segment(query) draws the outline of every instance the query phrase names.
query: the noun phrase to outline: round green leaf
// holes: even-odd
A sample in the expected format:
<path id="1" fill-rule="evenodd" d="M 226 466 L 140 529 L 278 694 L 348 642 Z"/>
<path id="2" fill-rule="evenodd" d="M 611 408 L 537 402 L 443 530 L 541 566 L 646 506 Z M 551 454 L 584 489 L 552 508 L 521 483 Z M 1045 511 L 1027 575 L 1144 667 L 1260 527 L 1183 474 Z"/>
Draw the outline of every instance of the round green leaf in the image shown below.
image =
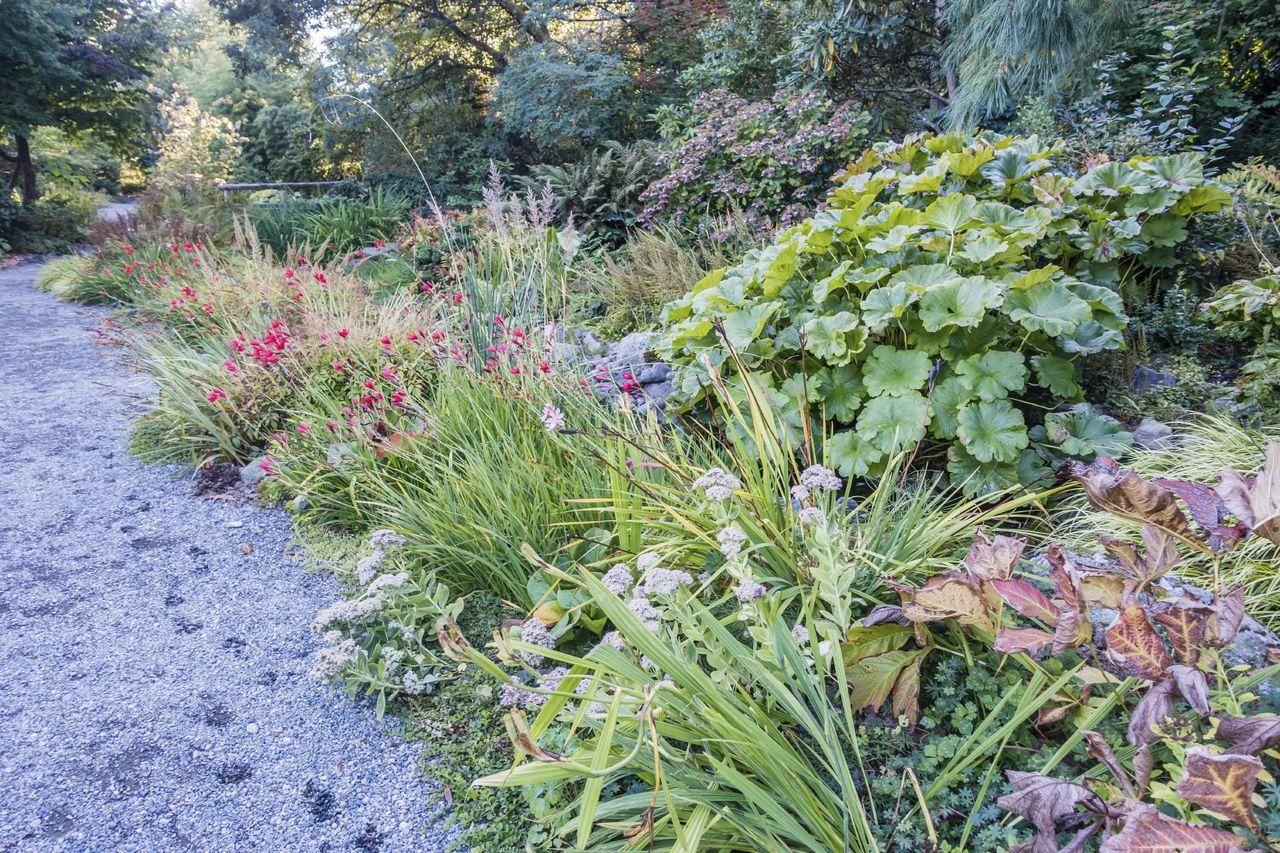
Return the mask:
<path id="1" fill-rule="evenodd" d="M 1066 400 L 1078 399 L 1082 395 L 1082 390 L 1076 381 L 1076 366 L 1074 362 L 1060 357 L 1048 355 L 1036 355 L 1031 359 L 1036 373 L 1037 384 L 1047 389 L 1056 397 Z"/>
<path id="2" fill-rule="evenodd" d="M 1006 463 L 983 462 L 976 459 L 960 445 L 952 445 L 948 451 L 948 470 L 952 483 L 963 490 L 966 495 L 984 497 L 1018 485 L 1018 471 L 1014 465 Z"/>
<path id="3" fill-rule="evenodd" d="M 866 403 L 858 419 L 857 432 L 865 440 L 871 442 L 884 453 L 891 455 L 916 443 L 924 434 L 929 412 L 928 400 L 919 393 L 909 392 L 903 395 L 874 397 Z"/>
<path id="4" fill-rule="evenodd" d="M 1051 336 L 1069 335 L 1092 316 L 1089 304 L 1067 290 L 1061 282 L 1044 282 L 1026 290 L 1010 292 L 1005 298 L 1003 310 L 1011 319 L 1032 331 L 1042 331 Z"/>
<path id="5" fill-rule="evenodd" d="M 980 276 L 956 280 L 930 288 L 921 295 L 919 316 L 925 329 L 931 332 L 948 327 L 968 328 L 976 326 L 982 321 L 988 309 L 1000 303 L 1000 289 Z"/>
<path id="6" fill-rule="evenodd" d="M 941 439 L 951 439 L 956 437 L 959 410 L 972 400 L 972 392 L 967 382 L 957 376 L 951 376 L 936 384 L 930 396 L 931 410 L 931 429 L 934 436 Z"/>
<path id="7" fill-rule="evenodd" d="M 919 390 L 927 380 L 931 364 L 928 354 L 917 350 L 901 350 L 889 345 L 880 345 L 873 350 L 863 368 L 863 383 L 871 396 L 911 394 Z"/>
<path id="8" fill-rule="evenodd" d="M 985 401 L 991 401 L 1007 397 L 1011 392 L 1020 391 L 1025 387 L 1027 371 L 1022 354 L 1014 352 L 992 350 L 968 357 L 955 364 L 956 374 L 964 380 L 975 395 Z"/>
<path id="9" fill-rule="evenodd" d="M 1021 450 L 1028 446 L 1028 437 L 1024 419 L 1020 411 L 1014 409 L 1008 400 L 1003 399 L 990 402 L 975 402 L 961 408 L 958 415 L 957 435 L 970 455 L 982 462 L 1013 462 Z"/>

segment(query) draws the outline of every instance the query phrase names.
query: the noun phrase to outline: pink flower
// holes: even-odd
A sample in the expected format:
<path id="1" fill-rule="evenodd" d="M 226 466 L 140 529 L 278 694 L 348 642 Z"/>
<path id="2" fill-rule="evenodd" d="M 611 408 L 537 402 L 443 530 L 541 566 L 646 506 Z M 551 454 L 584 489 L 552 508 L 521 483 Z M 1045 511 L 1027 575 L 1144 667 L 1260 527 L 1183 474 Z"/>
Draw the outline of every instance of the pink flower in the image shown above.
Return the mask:
<path id="1" fill-rule="evenodd" d="M 293 279 L 295 275 L 294 269 L 290 268 L 284 268 L 284 277 L 287 279 Z"/>
<path id="2" fill-rule="evenodd" d="M 210 390 L 207 396 L 208 403 L 217 403 L 218 401 L 227 399 L 227 394 L 223 389 L 216 387 Z"/>
<path id="3" fill-rule="evenodd" d="M 340 373 L 344 371 L 345 367 L 343 363 L 339 361 L 335 361 L 332 366 L 335 371 Z"/>
<path id="4" fill-rule="evenodd" d="M 338 331 L 338 336 L 344 339 L 349 336 L 349 330 L 344 328 Z"/>
<path id="5" fill-rule="evenodd" d="M 304 435 L 309 434 L 311 431 L 309 427 L 306 423 L 299 423 L 297 426 L 297 430 L 299 434 Z"/>
<path id="6" fill-rule="evenodd" d="M 238 369 L 235 363 L 232 359 L 228 358 L 223 363 L 225 368 L 228 372 L 235 373 Z"/>

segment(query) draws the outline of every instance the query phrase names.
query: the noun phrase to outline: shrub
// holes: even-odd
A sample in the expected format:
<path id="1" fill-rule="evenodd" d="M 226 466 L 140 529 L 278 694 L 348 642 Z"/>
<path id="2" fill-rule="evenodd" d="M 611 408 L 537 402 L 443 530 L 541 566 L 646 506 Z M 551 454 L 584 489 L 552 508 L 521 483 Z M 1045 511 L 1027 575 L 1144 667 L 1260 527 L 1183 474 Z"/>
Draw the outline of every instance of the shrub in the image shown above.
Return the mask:
<path id="1" fill-rule="evenodd" d="M 621 242 L 636 223 L 642 210 L 641 195 L 657 176 L 656 150 L 650 143 L 637 143 L 629 146 L 607 141 L 604 146 L 574 162 L 561 165 L 546 164 L 531 166 L 529 176 L 520 181 L 527 188 L 540 193 L 546 186 L 555 198 L 559 221 L 573 224 L 587 235 L 597 237 L 611 246 Z"/>
<path id="2" fill-rule="evenodd" d="M 661 220 L 703 231 L 715 230 L 717 221 L 738 211 L 745 212 L 759 232 L 769 230 L 777 223 L 787 225 L 809 215 L 828 189 L 830 177 L 850 161 L 866 143 L 869 117 L 849 104 L 837 104 L 816 94 L 782 90 L 769 99 L 752 103 L 721 89 L 697 96 L 686 113 L 668 113 L 662 130 L 670 148 L 659 157 L 665 173 L 642 194 L 645 221 Z"/>
<path id="3" fill-rule="evenodd" d="M 730 352 L 770 377 L 772 401 L 796 430 L 817 414 L 834 427 L 827 452 L 843 473 L 857 476 L 881 473 L 887 461 L 927 437 L 947 448 L 949 472 L 971 492 L 990 492 L 1045 477 L 1051 459 L 1113 450 L 1116 431 L 1107 419 L 1081 409 L 1059 419 L 1044 437 L 1030 433 L 1023 409 L 1081 399 L 1077 358 L 1120 346 L 1126 320 L 1121 291 L 1147 288 L 1171 262 L 1189 216 L 1222 207 L 1229 197 L 1222 188 L 1203 179 L 1199 157 L 1191 154 L 1108 163 L 1077 176 L 1055 172 L 1037 140 L 949 135 L 877 145 L 860 159 L 829 198 L 829 209 L 784 233 L 770 246 L 749 252 L 738 266 L 713 272 L 666 310 L 665 353 L 683 366 L 681 388 L 695 402 L 705 391 L 708 369 L 729 364 Z"/>
<path id="4" fill-rule="evenodd" d="M 408 203 L 398 195 L 379 189 L 370 193 L 366 199 L 327 198 L 251 204 L 248 209 L 250 221 L 260 241 L 282 257 L 300 248 L 311 247 L 313 252 L 324 251 L 345 255 L 361 248 L 392 239 L 408 214 Z"/>

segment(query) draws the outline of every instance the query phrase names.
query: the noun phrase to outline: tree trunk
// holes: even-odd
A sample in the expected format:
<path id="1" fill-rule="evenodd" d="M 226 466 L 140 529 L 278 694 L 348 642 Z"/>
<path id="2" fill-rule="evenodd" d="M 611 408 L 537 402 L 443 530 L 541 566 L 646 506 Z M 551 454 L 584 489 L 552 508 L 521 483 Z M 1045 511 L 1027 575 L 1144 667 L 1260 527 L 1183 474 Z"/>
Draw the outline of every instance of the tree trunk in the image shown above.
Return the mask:
<path id="1" fill-rule="evenodd" d="M 24 205 L 36 200 L 38 196 L 35 171 L 31 156 L 28 137 L 21 134 L 15 134 L 16 155 L 14 159 L 14 170 L 11 176 L 10 188 L 19 187 Z"/>

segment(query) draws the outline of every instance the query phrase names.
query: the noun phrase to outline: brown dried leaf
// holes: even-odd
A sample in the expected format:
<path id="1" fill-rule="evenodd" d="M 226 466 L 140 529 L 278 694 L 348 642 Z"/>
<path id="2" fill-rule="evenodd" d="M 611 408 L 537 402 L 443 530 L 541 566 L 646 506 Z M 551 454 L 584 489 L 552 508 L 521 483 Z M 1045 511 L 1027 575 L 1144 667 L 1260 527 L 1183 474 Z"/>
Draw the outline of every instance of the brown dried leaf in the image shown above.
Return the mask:
<path id="1" fill-rule="evenodd" d="M 1116 780 L 1126 791 L 1130 799 L 1137 799 L 1137 794 L 1127 772 L 1101 734 L 1095 731 L 1082 731 L 1087 744 L 1087 751 L 1089 755 L 1104 765 Z"/>
<path id="2" fill-rule="evenodd" d="M 1262 762 L 1253 756 L 1233 754 L 1214 754 L 1204 747 L 1187 748 L 1184 773 L 1177 786 L 1177 793 L 1189 801 L 1256 831 L 1259 825 L 1253 811 L 1252 799 L 1258 776 L 1263 770 Z"/>
<path id="3" fill-rule="evenodd" d="M 1007 655 L 1022 652 L 1035 655 L 1054 642 L 1054 635 L 1040 629 L 1032 628 L 1004 628 L 997 633 L 994 646 L 995 650 Z"/>
<path id="4" fill-rule="evenodd" d="M 1177 536 L 1192 540 L 1199 538 L 1178 505 L 1175 495 L 1170 491 L 1144 479 L 1132 471 L 1119 468 L 1111 459 L 1100 459 L 1083 470 L 1077 468 L 1075 476 L 1084 488 L 1087 498 L 1094 507 L 1121 517 L 1156 526 Z"/>
<path id="5" fill-rule="evenodd" d="M 910 626 L 912 622 L 903 615 L 902 608 L 897 605 L 881 604 L 874 607 L 860 623 L 864 626 L 869 627 L 886 622 L 895 622 L 904 626 Z"/>
<path id="6" fill-rule="evenodd" d="M 894 651 L 862 659 L 848 669 L 848 680 L 851 688 L 850 702 L 854 712 L 865 708 L 878 709 L 887 700 L 901 674 L 909 667 L 918 663 L 923 654 L 923 650 Z"/>
<path id="7" fill-rule="evenodd" d="M 1119 609 L 1123 602 L 1125 582 L 1120 578 L 1112 575 L 1083 573 L 1079 578 L 1079 589 L 1086 605 L 1092 607 L 1100 607 L 1108 609 Z"/>
<path id="8" fill-rule="evenodd" d="M 1237 853 L 1245 849 L 1243 840 L 1232 833 L 1206 826 L 1196 825 L 1165 816 L 1153 806 L 1142 803 L 1134 803 L 1127 812 L 1121 832 L 1104 840 L 1099 853 Z"/>
<path id="9" fill-rule="evenodd" d="M 1001 808 L 1026 819 L 1037 831 L 1039 835 L 1052 840 L 1056 833 L 1055 823 L 1059 819 L 1073 813 L 1079 804 L 1098 801 L 1097 795 L 1082 785 L 1037 773 L 1008 770 L 1006 774 L 1012 787 L 1012 792 L 999 798 L 996 804 Z"/>
<path id="10" fill-rule="evenodd" d="M 1152 743 L 1158 736 L 1152 728 L 1162 723 L 1172 709 L 1177 696 L 1177 685 L 1171 678 L 1152 686 L 1135 707 L 1130 719 L 1127 735 L 1129 742 L 1137 747 Z"/>
<path id="11" fill-rule="evenodd" d="M 991 538 L 980 528 L 976 533 L 971 547 L 963 562 L 972 576 L 985 580 L 1010 578 L 1027 544 L 1025 539 L 1000 535 Z"/>
<path id="12" fill-rule="evenodd" d="M 1250 528 L 1256 534 L 1280 546 L 1280 442 L 1270 442 L 1266 449 L 1263 469 L 1256 478 L 1250 481 L 1231 468 L 1222 472 L 1220 483 L 1215 490 L 1231 513 Z"/>
<path id="13" fill-rule="evenodd" d="M 924 659 L 924 655 L 918 655 L 915 660 L 901 671 L 893 687 L 891 708 L 895 716 L 905 717 L 910 725 L 914 726 L 919 720 L 920 714 L 919 700 L 921 672 L 921 667 Z"/>
<path id="14" fill-rule="evenodd" d="M 1157 681 L 1163 678 L 1172 662 L 1172 657 L 1159 636 L 1148 620 L 1142 606 L 1130 605 L 1121 609 L 1116 618 L 1106 631 L 1107 658 L 1123 675 Z"/>
<path id="15" fill-rule="evenodd" d="M 1180 559 L 1175 537 L 1161 528 L 1148 524 L 1142 527 L 1144 550 L 1140 553 L 1135 545 L 1127 541 L 1108 536 L 1098 537 L 1105 549 L 1115 560 L 1122 571 L 1143 586 L 1162 575 Z"/>
<path id="16" fill-rule="evenodd" d="M 1232 748 L 1228 752 L 1232 754 L 1255 755 L 1280 743 L 1280 716 L 1266 716 L 1236 717 L 1228 715 L 1221 715 L 1217 731 L 1217 737 L 1232 743 Z"/>
<path id="17" fill-rule="evenodd" d="M 903 616 L 914 622 L 926 622 L 953 619 L 964 625 L 977 625 L 988 630 L 993 630 L 981 593 L 966 578 L 953 574 L 931 576 L 920 588 L 888 582 L 902 597 Z"/>
<path id="18" fill-rule="evenodd" d="M 1084 598 L 1080 592 L 1078 575 L 1069 565 L 1069 560 L 1067 554 L 1057 543 L 1050 545 L 1046 551 L 1045 557 L 1050 567 L 1050 576 L 1054 582 L 1059 597 L 1072 609 L 1079 609 Z"/>
<path id="19" fill-rule="evenodd" d="M 1189 666 L 1175 665 L 1168 668 L 1179 691 L 1191 707 L 1198 713 L 1204 716 L 1210 715 L 1212 711 L 1209 701 L 1209 692 L 1206 674 L 1202 671 Z"/>
<path id="20" fill-rule="evenodd" d="M 1144 793 L 1149 783 L 1154 767 L 1154 759 L 1150 744 L 1143 744 L 1134 755 L 1133 763 L 1136 789 L 1140 796 Z"/>
<path id="21" fill-rule="evenodd" d="M 1237 585 L 1219 594 L 1212 605 L 1213 617 L 1207 635 L 1212 645 L 1224 647 L 1233 643 L 1245 616 L 1245 599 L 1243 586 Z"/>
<path id="22" fill-rule="evenodd" d="M 542 748 L 534 742 L 525 715 L 522 711 L 516 709 L 509 712 L 504 719 L 509 736 L 517 750 L 538 760 L 550 762 L 563 762 L 567 760 L 564 756 Z"/>
<path id="23" fill-rule="evenodd" d="M 1175 653 L 1183 664 L 1194 665 L 1199 658 L 1213 610 L 1208 606 L 1186 597 L 1160 603 L 1154 609 L 1155 619 L 1167 632 Z"/>
<path id="24" fill-rule="evenodd" d="M 1089 643 L 1092 639 L 1092 624 L 1087 616 L 1073 610 L 1063 609 L 1060 613 L 1055 627 L 1053 647 L 1053 653 L 1058 656 L 1070 649 Z"/>

